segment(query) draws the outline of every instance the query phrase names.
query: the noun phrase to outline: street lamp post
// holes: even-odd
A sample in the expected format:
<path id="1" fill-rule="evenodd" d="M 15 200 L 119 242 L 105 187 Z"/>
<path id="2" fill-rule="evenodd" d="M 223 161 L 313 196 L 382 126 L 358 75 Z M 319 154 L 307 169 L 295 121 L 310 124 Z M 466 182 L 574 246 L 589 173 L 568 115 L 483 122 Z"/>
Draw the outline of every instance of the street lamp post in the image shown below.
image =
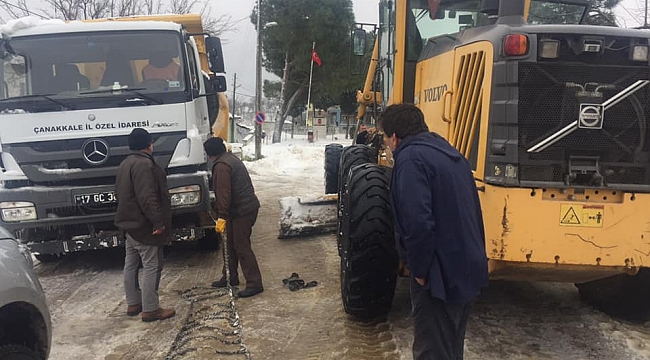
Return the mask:
<path id="1" fill-rule="evenodd" d="M 256 87 L 255 94 L 256 100 L 255 102 L 256 114 L 262 111 L 262 31 L 268 27 L 277 25 L 276 21 L 265 24 L 262 28 L 261 19 L 261 0 L 257 0 L 257 45 L 256 68 Z M 262 125 L 255 121 L 255 159 L 261 159 L 261 143 Z"/>
<path id="2" fill-rule="evenodd" d="M 261 113 L 262 105 L 262 40 L 261 17 L 261 0 L 257 0 L 257 45 L 256 68 L 256 97 L 255 106 L 256 114 Z M 262 126 L 255 120 L 255 159 L 261 159 L 261 138 Z"/>

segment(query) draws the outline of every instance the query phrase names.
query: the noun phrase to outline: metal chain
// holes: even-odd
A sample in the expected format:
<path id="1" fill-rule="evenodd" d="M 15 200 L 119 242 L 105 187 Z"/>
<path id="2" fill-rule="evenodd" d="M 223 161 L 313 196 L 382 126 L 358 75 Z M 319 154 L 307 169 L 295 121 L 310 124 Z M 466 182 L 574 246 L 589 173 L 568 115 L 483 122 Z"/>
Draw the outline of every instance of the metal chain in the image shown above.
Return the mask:
<path id="1" fill-rule="evenodd" d="M 233 350 L 209 349 L 220 355 L 244 355 L 247 360 L 251 360 L 251 356 L 242 339 L 242 325 L 235 306 L 234 290 L 231 284 L 228 252 L 227 235 L 222 232 L 224 264 L 226 271 L 227 288 L 223 289 L 195 286 L 180 293 L 181 297 L 191 303 L 191 313 L 187 321 L 177 335 L 165 360 L 197 360 L 190 355 L 202 349 L 206 349 L 205 345 L 201 343 L 207 340 L 215 340 L 225 345 L 237 345 L 239 349 Z M 209 324 L 215 320 L 225 320 L 228 324 L 227 329 Z M 226 302 L 209 302 L 213 300 L 217 300 L 227 296 Z M 198 303 L 204 305 L 199 308 Z"/>

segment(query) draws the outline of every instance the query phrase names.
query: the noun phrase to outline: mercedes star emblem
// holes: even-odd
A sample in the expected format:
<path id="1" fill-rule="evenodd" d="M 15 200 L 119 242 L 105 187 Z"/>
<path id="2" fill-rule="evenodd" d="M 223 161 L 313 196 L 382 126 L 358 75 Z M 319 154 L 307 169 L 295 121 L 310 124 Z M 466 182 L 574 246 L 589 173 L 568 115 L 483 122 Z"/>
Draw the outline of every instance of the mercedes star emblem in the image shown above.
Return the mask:
<path id="1" fill-rule="evenodd" d="M 104 163 L 108 160 L 109 150 L 108 144 L 104 140 L 98 139 L 88 139 L 82 147 L 83 157 L 85 161 L 89 164 L 94 165 L 100 165 Z"/>
<path id="2" fill-rule="evenodd" d="M 88 116 L 88 120 L 91 121 L 92 121 L 96 120 L 96 116 L 93 114 L 89 114 Z"/>

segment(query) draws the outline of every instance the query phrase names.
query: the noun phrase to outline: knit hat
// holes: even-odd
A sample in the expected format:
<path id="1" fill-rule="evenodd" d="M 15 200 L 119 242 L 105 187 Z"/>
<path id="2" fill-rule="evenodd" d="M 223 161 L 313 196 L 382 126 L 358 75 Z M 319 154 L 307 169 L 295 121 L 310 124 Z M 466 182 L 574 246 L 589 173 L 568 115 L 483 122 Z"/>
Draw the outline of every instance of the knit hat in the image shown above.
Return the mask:
<path id="1" fill-rule="evenodd" d="M 208 156 L 218 156 L 226 152 L 226 147 L 224 143 L 223 139 L 216 137 L 212 137 L 204 142 L 204 149 Z"/>
<path id="2" fill-rule="evenodd" d="M 129 146 L 130 150 L 135 151 L 140 151 L 148 148 L 152 143 L 152 138 L 148 131 L 142 128 L 136 128 L 132 130 L 129 136 Z"/>

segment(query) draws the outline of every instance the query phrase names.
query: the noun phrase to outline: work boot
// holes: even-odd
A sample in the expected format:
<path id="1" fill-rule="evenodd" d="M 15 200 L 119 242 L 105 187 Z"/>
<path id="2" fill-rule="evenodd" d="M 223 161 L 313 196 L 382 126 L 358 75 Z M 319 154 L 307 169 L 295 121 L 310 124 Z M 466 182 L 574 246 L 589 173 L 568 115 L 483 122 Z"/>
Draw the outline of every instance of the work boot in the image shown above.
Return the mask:
<path id="1" fill-rule="evenodd" d="M 264 291 L 263 287 L 259 287 L 255 288 L 246 287 L 245 289 L 239 292 L 238 293 L 238 297 L 243 298 L 251 297 Z"/>
<path id="2" fill-rule="evenodd" d="M 176 314 L 174 309 L 168 309 L 158 308 L 157 310 L 149 312 L 142 312 L 142 313 L 141 317 L 143 322 L 151 322 L 159 320 L 164 320 L 172 317 Z"/>
<path id="3" fill-rule="evenodd" d="M 128 306 L 127 309 L 127 316 L 135 316 L 141 313 L 142 311 L 142 304 L 138 304 L 136 305 Z"/>
<path id="4" fill-rule="evenodd" d="M 223 288 L 227 287 L 227 281 L 225 278 L 221 278 L 221 279 L 212 283 L 211 286 L 215 288 Z M 239 284 L 239 280 L 237 279 L 231 279 L 230 285 L 233 286 L 238 286 Z"/>

